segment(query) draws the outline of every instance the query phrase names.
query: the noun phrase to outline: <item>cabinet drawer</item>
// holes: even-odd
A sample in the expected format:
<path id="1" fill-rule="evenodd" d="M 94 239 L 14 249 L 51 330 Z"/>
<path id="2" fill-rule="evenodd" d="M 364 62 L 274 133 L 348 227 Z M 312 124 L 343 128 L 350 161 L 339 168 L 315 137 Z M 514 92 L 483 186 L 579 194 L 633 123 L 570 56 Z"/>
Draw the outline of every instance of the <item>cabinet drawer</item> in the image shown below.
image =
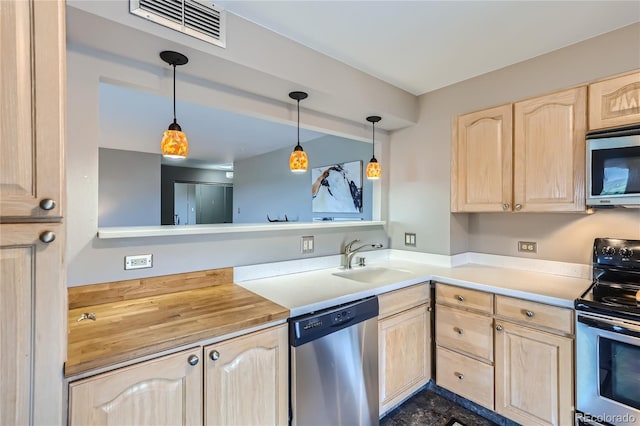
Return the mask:
<path id="1" fill-rule="evenodd" d="M 436 286 L 436 302 L 439 303 L 484 312 L 489 314 L 493 313 L 493 295 L 490 293 L 453 286 L 437 283 Z"/>
<path id="2" fill-rule="evenodd" d="M 378 299 L 379 303 L 379 318 L 383 318 L 424 303 L 429 299 L 429 287 L 428 283 L 424 283 L 415 285 L 386 293 L 379 295 Z"/>
<path id="3" fill-rule="evenodd" d="M 518 322 L 540 327 L 544 327 L 557 330 L 563 333 L 573 334 L 573 325 L 574 323 L 573 310 L 515 298 L 503 296 L 496 296 L 496 316 L 511 319 Z"/>
<path id="4" fill-rule="evenodd" d="M 459 350 L 489 361 L 493 361 L 493 337 L 492 318 L 474 313 L 439 305 L 436 308 L 436 341 L 438 345 L 445 346 L 449 348 Z"/>
<path id="5" fill-rule="evenodd" d="M 448 350 L 438 346 L 436 353 L 436 381 L 438 385 L 492 410 L 494 405 L 494 374 L 492 366 Z"/>

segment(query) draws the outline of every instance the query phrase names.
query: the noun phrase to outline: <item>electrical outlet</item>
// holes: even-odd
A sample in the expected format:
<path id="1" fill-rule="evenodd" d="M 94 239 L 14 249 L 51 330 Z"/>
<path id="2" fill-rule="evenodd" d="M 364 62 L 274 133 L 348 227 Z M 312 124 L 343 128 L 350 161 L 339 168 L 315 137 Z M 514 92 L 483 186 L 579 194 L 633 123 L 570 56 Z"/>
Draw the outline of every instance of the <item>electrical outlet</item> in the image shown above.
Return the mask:
<path id="1" fill-rule="evenodd" d="M 303 236 L 301 240 L 301 251 L 304 255 L 305 254 L 313 253 L 314 249 L 314 236 Z"/>
<path id="2" fill-rule="evenodd" d="M 405 246 L 411 246 L 415 247 L 416 245 L 416 234 L 414 233 L 405 233 Z"/>
<path id="3" fill-rule="evenodd" d="M 152 268 L 152 254 L 146 254 L 144 255 L 139 255 L 125 256 L 125 260 L 124 269 L 126 270 L 146 268 Z"/>
<path id="4" fill-rule="evenodd" d="M 518 241 L 518 251 L 520 252 L 533 253 L 537 253 L 537 242 L 522 241 Z"/>

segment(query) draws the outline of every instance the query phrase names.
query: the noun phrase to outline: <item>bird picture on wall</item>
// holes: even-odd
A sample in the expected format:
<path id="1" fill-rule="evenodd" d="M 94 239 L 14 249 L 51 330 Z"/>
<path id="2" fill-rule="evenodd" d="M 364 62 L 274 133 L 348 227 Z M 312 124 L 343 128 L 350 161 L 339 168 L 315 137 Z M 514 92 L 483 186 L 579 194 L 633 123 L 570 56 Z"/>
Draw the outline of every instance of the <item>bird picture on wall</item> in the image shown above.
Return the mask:
<path id="1" fill-rule="evenodd" d="M 335 213 L 362 213 L 362 161 L 349 162 L 314 168 L 313 167 L 311 175 L 312 183 L 312 212 Z"/>

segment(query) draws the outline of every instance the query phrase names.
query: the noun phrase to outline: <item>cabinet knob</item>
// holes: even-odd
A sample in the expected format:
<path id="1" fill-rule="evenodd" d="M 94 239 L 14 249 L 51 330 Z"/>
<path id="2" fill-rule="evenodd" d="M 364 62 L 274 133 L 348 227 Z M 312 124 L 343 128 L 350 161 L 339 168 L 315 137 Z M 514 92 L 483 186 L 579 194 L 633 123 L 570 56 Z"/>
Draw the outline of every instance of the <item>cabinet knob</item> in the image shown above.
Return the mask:
<path id="1" fill-rule="evenodd" d="M 50 243 L 54 241 L 56 237 L 55 233 L 51 231 L 45 231 L 40 234 L 39 239 L 44 243 Z"/>
<path id="2" fill-rule="evenodd" d="M 510 204 L 508 203 L 504 203 L 502 207 L 504 211 L 505 209 L 505 211 L 508 210 L 509 210 L 510 206 Z"/>
<path id="3" fill-rule="evenodd" d="M 528 309 L 525 313 L 525 315 L 529 318 L 530 318 L 534 317 L 535 313 L 529 310 Z"/>
<path id="4" fill-rule="evenodd" d="M 458 329 L 456 330 L 459 335 L 463 335 L 464 334 L 464 330 L 460 328 L 456 328 Z"/>
<path id="5" fill-rule="evenodd" d="M 457 295 L 456 298 L 459 302 L 463 302 L 465 300 L 463 296 L 459 295 Z"/>
<path id="6" fill-rule="evenodd" d="M 455 373 L 456 377 L 461 381 L 464 380 L 464 375 L 460 373 Z"/>
<path id="7" fill-rule="evenodd" d="M 515 206 L 515 210 L 518 211 L 520 211 L 522 209 L 522 205 L 520 204 L 516 204 Z"/>
<path id="8" fill-rule="evenodd" d="M 497 325 L 496 328 L 497 331 L 501 331 L 503 330 L 503 326 L 499 325 Z"/>
<path id="9" fill-rule="evenodd" d="M 188 357 L 188 363 L 192 366 L 193 366 L 197 365 L 199 361 L 199 357 L 196 355 L 192 355 Z"/>
<path id="10" fill-rule="evenodd" d="M 427 311 L 430 312 L 432 312 L 433 309 L 430 305 L 428 308 L 427 306 Z"/>
<path id="11" fill-rule="evenodd" d="M 53 199 L 45 198 L 46 199 L 42 199 L 39 204 L 40 208 L 44 210 L 51 210 L 55 208 L 56 204 L 56 203 Z"/>
<path id="12" fill-rule="evenodd" d="M 210 353 L 210 359 L 214 361 L 217 361 L 220 357 L 220 353 L 216 350 L 215 350 Z"/>

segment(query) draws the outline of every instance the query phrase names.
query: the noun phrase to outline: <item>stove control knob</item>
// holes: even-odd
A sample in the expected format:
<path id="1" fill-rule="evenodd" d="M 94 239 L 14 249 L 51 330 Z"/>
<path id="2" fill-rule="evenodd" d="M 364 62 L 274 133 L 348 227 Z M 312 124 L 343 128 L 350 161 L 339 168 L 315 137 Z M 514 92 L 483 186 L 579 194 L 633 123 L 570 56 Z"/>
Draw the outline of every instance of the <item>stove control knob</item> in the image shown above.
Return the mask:
<path id="1" fill-rule="evenodd" d="M 611 256 L 615 254 L 615 249 L 614 247 L 606 246 L 602 248 L 602 254 Z"/>
<path id="2" fill-rule="evenodd" d="M 626 247 L 624 247 L 620 249 L 620 255 L 623 257 L 631 257 L 633 254 L 633 250 L 630 249 Z"/>

